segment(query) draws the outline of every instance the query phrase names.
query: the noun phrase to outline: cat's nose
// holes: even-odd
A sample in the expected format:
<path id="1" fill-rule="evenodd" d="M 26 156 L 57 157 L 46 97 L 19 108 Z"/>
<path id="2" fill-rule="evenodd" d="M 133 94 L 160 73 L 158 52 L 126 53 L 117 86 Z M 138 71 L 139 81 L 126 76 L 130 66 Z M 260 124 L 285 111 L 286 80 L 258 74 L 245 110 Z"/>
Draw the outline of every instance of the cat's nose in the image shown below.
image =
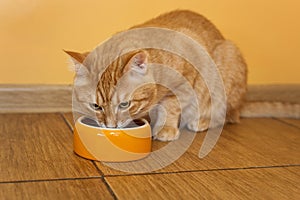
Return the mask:
<path id="1" fill-rule="evenodd" d="M 106 108 L 108 109 L 104 109 L 106 110 L 105 123 L 106 127 L 109 128 L 115 128 L 117 127 L 117 123 L 116 116 L 113 112 L 111 108 L 111 107 Z"/>

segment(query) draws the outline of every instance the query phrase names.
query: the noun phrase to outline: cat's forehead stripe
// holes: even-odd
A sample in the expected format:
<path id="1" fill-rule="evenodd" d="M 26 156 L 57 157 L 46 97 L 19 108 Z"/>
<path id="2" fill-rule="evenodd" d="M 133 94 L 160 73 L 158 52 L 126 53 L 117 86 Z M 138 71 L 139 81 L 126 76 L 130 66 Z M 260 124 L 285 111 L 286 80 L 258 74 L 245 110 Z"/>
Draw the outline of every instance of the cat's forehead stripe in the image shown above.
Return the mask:
<path id="1" fill-rule="evenodd" d="M 113 65 L 108 68 L 107 69 L 102 75 L 98 86 L 99 97 L 100 95 L 103 102 L 104 103 L 109 102 L 113 95 L 118 78 L 117 76 L 120 75 L 117 73 L 118 67 Z"/>
<path id="2" fill-rule="evenodd" d="M 101 90 L 101 86 L 102 85 L 98 84 L 97 91 L 97 103 L 100 103 L 101 100 L 103 102 L 104 101 L 104 97 Z"/>
<path id="3" fill-rule="evenodd" d="M 100 105 L 101 104 L 103 100 L 102 99 L 103 99 L 99 90 L 100 89 L 97 89 L 96 102 Z M 101 95 L 101 98 L 100 97 Z"/>
<path id="4" fill-rule="evenodd" d="M 105 88 L 105 84 L 106 85 L 104 81 L 100 81 L 102 82 L 98 84 L 98 90 L 101 97 L 103 103 L 106 102 L 107 102 L 108 98 L 107 100 L 107 95 L 104 88 Z"/>

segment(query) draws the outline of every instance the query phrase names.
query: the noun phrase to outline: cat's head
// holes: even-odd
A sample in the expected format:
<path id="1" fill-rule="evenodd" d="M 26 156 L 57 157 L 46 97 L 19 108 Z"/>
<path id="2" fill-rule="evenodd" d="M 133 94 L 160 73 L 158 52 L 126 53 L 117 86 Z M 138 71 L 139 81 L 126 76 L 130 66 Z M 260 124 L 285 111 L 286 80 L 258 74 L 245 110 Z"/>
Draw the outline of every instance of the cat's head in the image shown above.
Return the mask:
<path id="1" fill-rule="evenodd" d="M 96 118 L 100 126 L 111 127 L 124 127 L 133 119 L 144 117 L 156 102 L 157 100 L 157 89 L 156 85 L 153 81 L 152 73 L 147 64 L 147 59 L 148 55 L 145 51 L 133 52 L 124 55 L 116 60 L 102 73 L 99 72 L 99 67 L 95 59 L 89 59 L 89 62 L 84 62 L 89 53 L 83 53 L 85 54 L 67 51 L 65 52 L 71 56 L 76 74 L 74 81 L 73 108 L 74 110 L 74 99 L 77 104 L 77 109 L 80 108 L 80 112 L 91 117 Z"/>

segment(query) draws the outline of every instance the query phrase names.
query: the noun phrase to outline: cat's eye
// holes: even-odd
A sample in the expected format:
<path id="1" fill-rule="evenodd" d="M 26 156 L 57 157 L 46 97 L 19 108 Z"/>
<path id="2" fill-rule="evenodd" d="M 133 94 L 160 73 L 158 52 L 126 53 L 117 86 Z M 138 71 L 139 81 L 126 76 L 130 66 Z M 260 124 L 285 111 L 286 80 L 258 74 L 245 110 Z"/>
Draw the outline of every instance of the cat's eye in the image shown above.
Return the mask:
<path id="1" fill-rule="evenodd" d="M 124 101 L 126 102 L 122 102 L 119 104 L 119 108 L 124 109 L 129 107 L 130 105 L 130 101 Z"/>
<path id="2" fill-rule="evenodd" d="M 101 111 L 104 109 L 102 107 L 97 104 L 93 103 L 89 103 L 90 108 L 92 108 L 92 109 L 97 111 Z"/>

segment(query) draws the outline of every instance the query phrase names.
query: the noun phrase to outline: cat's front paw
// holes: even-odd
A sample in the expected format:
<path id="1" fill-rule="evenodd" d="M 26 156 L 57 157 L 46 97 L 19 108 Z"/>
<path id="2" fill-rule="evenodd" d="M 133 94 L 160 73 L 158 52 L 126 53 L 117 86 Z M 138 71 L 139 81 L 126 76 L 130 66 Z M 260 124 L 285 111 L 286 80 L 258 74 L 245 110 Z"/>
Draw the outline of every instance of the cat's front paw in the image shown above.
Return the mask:
<path id="1" fill-rule="evenodd" d="M 196 120 L 191 122 L 187 124 L 187 128 L 192 131 L 199 132 L 206 131 L 208 129 L 210 121 L 207 119 L 199 119 L 201 120 Z"/>
<path id="2" fill-rule="evenodd" d="M 154 134 L 154 139 L 156 139 L 162 141 L 171 141 L 175 140 L 179 138 L 179 133 L 180 135 L 179 129 L 174 127 L 168 126 L 164 126 L 155 136 Z"/>

